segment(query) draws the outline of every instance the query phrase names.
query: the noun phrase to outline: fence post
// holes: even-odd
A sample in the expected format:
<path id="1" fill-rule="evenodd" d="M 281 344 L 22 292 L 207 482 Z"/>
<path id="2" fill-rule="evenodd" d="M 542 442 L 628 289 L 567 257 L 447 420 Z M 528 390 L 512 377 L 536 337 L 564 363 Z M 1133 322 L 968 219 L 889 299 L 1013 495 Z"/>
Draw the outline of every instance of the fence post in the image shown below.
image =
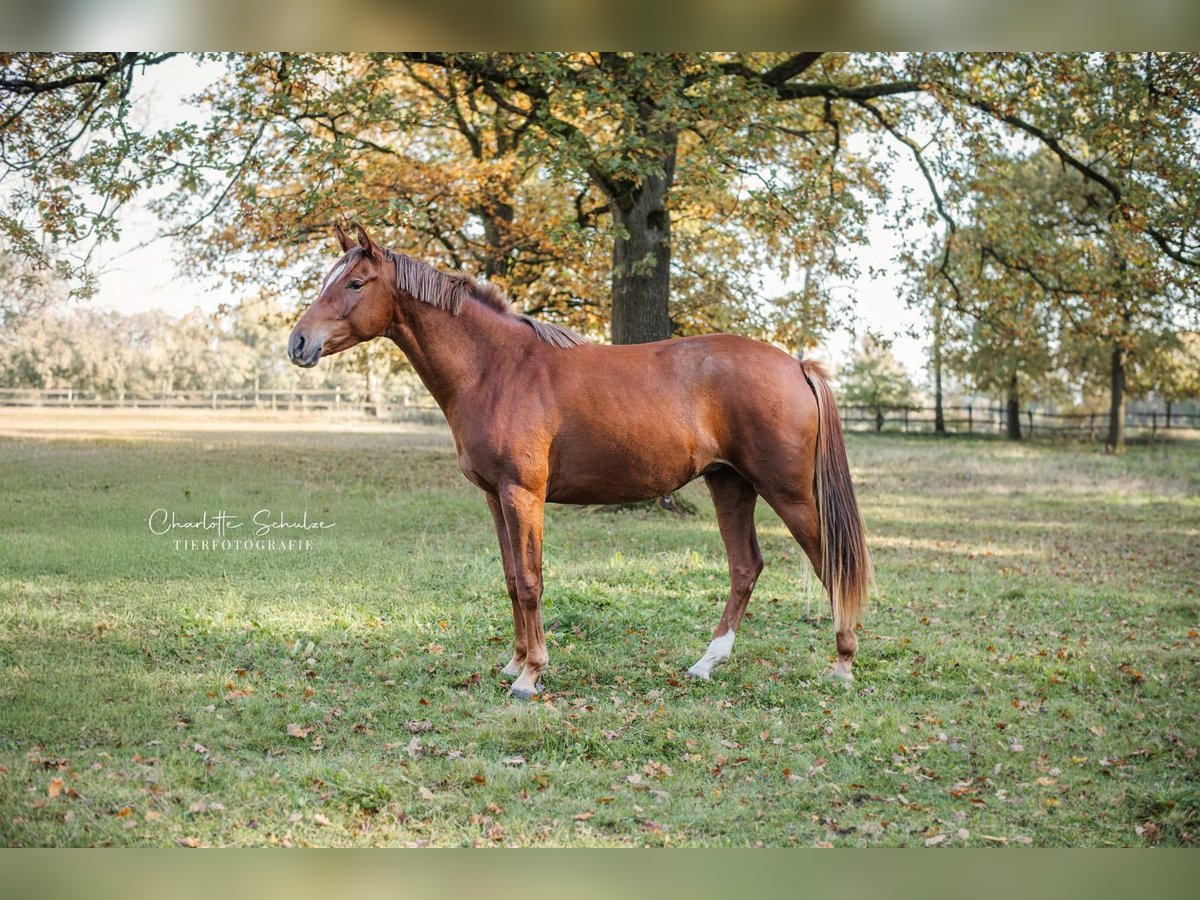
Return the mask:
<path id="1" fill-rule="evenodd" d="M 904 428 L 906 435 L 909 431 L 909 410 L 906 406 L 903 411 Z"/>
<path id="2" fill-rule="evenodd" d="M 973 430 L 973 406 L 970 404 L 968 404 L 967 409 L 968 429 L 968 433 L 971 433 Z"/>
<path id="3" fill-rule="evenodd" d="M 1152 417 L 1152 423 L 1151 442 L 1153 443 L 1155 439 L 1157 430 L 1157 411 L 1152 411 L 1151 415 Z"/>
<path id="4" fill-rule="evenodd" d="M 212 391 L 212 401 L 211 403 L 213 411 L 217 409 L 217 391 Z"/>
<path id="5" fill-rule="evenodd" d="M 1033 417 L 1033 410 L 1027 410 L 1028 430 L 1028 435 L 1032 438 L 1034 432 Z"/>

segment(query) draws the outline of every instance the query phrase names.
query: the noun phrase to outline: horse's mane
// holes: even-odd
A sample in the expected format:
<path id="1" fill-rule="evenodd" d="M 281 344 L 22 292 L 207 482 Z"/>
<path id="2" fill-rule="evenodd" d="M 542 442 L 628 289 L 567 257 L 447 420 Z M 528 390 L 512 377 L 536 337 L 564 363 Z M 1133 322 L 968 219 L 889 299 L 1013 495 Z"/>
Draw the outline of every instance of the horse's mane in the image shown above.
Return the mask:
<path id="1" fill-rule="evenodd" d="M 394 263 L 396 275 L 395 288 L 423 302 L 458 316 L 465 300 L 470 297 L 504 315 L 520 319 L 530 326 L 539 340 L 559 348 L 568 348 L 588 343 L 586 339 L 571 329 L 556 324 L 540 321 L 515 310 L 511 302 L 499 288 L 487 282 L 480 282 L 464 272 L 444 272 L 428 264 L 398 252 L 384 249 L 384 253 Z M 351 267 L 361 259 L 365 252 L 360 248 L 353 248 L 346 254 L 345 261 Z"/>

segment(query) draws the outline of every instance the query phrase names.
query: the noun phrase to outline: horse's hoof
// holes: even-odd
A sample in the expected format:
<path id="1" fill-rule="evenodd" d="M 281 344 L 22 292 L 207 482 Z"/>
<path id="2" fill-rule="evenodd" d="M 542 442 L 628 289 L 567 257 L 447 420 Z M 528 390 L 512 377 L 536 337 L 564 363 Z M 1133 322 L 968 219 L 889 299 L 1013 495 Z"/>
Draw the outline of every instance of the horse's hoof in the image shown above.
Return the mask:
<path id="1" fill-rule="evenodd" d="M 709 681 L 711 678 L 710 672 L 693 667 L 686 670 L 685 674 L 690 678 L 697 680 Z"/>
<path id="2" fill-rule="evenodd" d="M 854 680 L 854 676 L 852 672 L 840 670 L 836 667 L 828 673 L 828 677 L 833 680 L 841 682 L 845 684 L 851 684 Z"/>
<path id="3" fill-rule="evenodd" d="M 510 678 L 515 678 L 519 676 L 523 670 L 524 666 L 511 667 L 507 665 L 500 670 L 500 675 Z"/>
<path id="4" fill-rule="evenodd" d="M 534 690 L 513 686 L 508 693 L 514 698 L 527 701 L 531 700 L 539 694 L 543 690 L 543 686 L 539 683 Z"/>

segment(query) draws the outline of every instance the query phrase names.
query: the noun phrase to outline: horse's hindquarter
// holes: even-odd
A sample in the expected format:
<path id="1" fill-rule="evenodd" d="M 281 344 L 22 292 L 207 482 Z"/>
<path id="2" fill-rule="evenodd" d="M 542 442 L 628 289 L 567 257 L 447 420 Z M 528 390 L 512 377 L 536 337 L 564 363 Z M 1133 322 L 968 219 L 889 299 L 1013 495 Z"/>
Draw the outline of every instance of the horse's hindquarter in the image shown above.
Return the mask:
<path id="1" fill-rule="evenodd" d="M 633 346 L 586 346 L 555 354 L 549 386 L 552 392 L 553 437 L 549 446 L 547 500 L 566 503 L 606 503 L 645 499 L 667 494 L 690 481 L 715 462 L 726 461 L 740 468 L 761 468 L 782 441 L 787 444 L 808 443 L 800 419 L 812 398 L 794 360 L 774 347 L 725 334 Z"/>

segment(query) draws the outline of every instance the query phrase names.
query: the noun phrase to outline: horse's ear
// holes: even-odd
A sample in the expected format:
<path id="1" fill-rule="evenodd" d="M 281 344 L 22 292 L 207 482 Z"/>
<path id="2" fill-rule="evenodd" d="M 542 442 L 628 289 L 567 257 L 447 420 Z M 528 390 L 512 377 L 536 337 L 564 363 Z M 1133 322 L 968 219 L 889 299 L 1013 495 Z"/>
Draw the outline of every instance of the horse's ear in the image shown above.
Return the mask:
<path id="1" fill-rule="evenodd" d="M 340 222 L 335 223 L 335 234 L 343 254 L 347 252 L 354 246 L 354 242 L 342 226 Z"/>
<path id="2" fill-rule="evenodd" d="M 370 237 L 360 223 L 356 222 L 352 224 L 352 229 L 357 239 L 359 247 L 365 252 L 367 256 L 373 259 L 378 259 L 380 255 L 380 248 Z"/>

